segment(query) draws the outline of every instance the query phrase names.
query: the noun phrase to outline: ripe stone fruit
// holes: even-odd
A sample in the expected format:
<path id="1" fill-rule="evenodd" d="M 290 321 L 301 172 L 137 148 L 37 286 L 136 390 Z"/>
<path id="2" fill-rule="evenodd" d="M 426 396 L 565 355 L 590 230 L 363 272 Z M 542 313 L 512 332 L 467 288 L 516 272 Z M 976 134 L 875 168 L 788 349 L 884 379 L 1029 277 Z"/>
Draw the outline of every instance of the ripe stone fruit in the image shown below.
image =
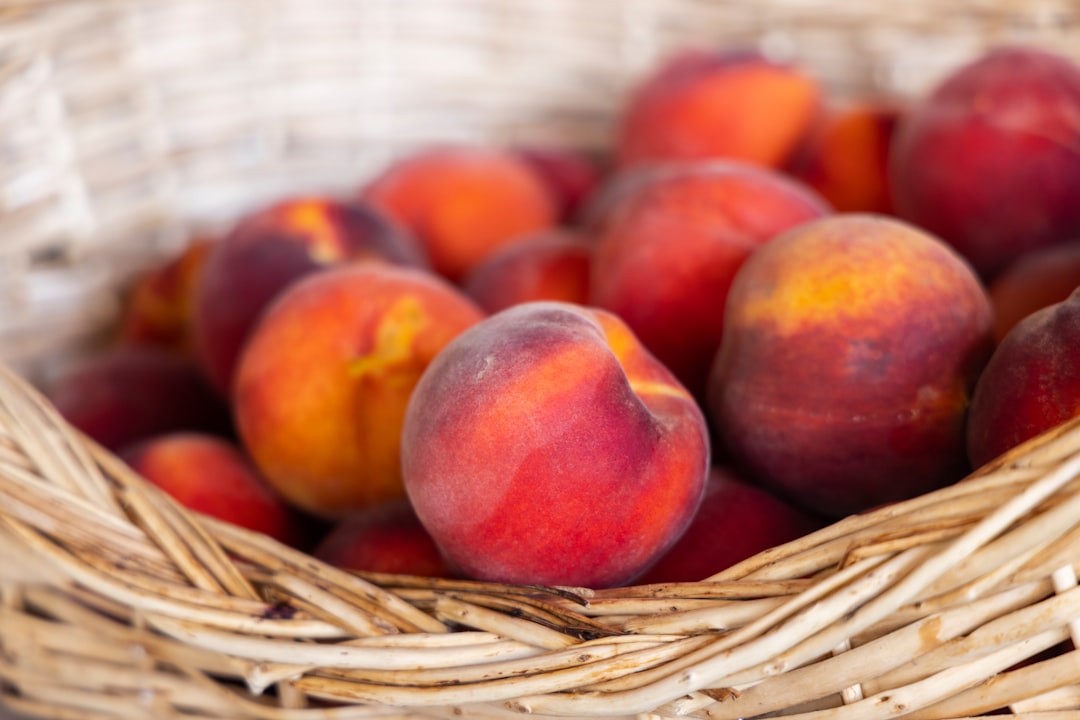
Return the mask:
<path id="1" fill-rule="evenodd" d="M 519 303 L 540 300 L 553 300 L 586 304 L 589 299 L 590 270 L 593 256 L 593 243 L 583 235 L 565 228 L 556 228 L 538 233 L 495 252 L 471 271 L 461 282 L 462 289 L 490 314 Z"/>
<path id="2" fill-rule="evenodd" d="M 289 545 L 295 545 L 302 536 L 300 515 L 271 489 L 242 450 L 231 441 L 201 433 L 179 432 L 156 436 L 124 449 L 119 456 L 134 470 L 188 508 L 269 536 Z"/>
<path id="3" fill-rule="evenodd" d="M 469 146 L 440 146 L 417 151 L 394 162 L 362 189 L 362 197 L 389 214 L 416 237 L 429 257 L 434 270 L 455 283 L 491 253 L 525 235 L 557 225 L 559 204 L 549 185 L 526 160 L 509 150 Z"/>
<path id="4" fill-rule="evenodd" d="M 636 183 L 630 179 L 598 225 L 590 288 L 590 303 L 618 314 L 647 346 L 697 398 L 704 398 L 707 377 L 723 331 L 725 302 L 733 276 L 749 255 L 783 230 L 830 213 L 828 206 L 815 192 L 776 171 L 727 160 L 671 166 Z"/>
<path id="5" fill-rule="evenodd" d="M 405 407 L 417 381 L 426 366 L 452 338 L 484 317 L 482 311 L 458 290 L 430 272 L 380 263 L 359 263 L 330 268 L 301 279 L 288 288 L 267 309 L 240 358 L 233 397 L 234 416 L 242 442 L 271 485 L 290 502 L 315 515 L 332 519 L 403 494 L 400 465 L 400 436 Z"/>
<path id="6" fill-rule="evenodd" d="M 775 168 L 783 166 L 803 142 L 819 110 L 821 91 L 817 82 L 792 65 L 776 62 L 757 52 L 737 50 L 718 52 L 693 49 L 680 52 L 660 64 L 638 87 L 623 110 L 617 137 L 616 159 L 621 166 L 714 158 L 727 158 Z"/>
<path id="7" fill-rule="evenodd" d="M 420 522 L 407 498 L 400 497 L 358 511 L 340 520 L 321 541 L 313 551 L 313 556 L 338 567 L 360 571 L 435 577 L 453 577 L 451 572 L 430 535 Z"/>
<path id="8" fill-rule="evenodd" d="M 623 322 L 606 311 L 557 302 L 537 302 L 518 305 L 489 317 L 452 341 L 425 371 L 406 412 L 402 449 L 405 486 L 418 515 L 456 572 L 475 578 L 495 581 L 604 587 L 628 583 L 672 545 L 685 530 L 700 502 L 710 461 L 708 430 L 698 405 L 670 372 L 643 348 Z"/>
<path id="9" fill-rule="evenodd" d="M 723 340 L 710 377 L 708 408 L 727 450 L 749 474 L 791 500 L 832 518 L 922 493 L 957 480 L 969 470 L 965 454 L 964 419 L 973 386 L 992 349 L 992 312 L 986 290 L 967 262 L 943 242 L 906 223 L 879 216 L 846 214 L 811 222 L 784 233 L 758 250 L 741 268 L 729 293 Z"/>
<path id="10" fill-rule="evenodd" d="M 45 394 L 66 421 L 106 448 L 115 452 L 131 444 L 159 434 L 181 430 L 195 430 L 225 436 L 233 434 L 229 407 L 211 386 L 193 359 L 157 345 L 130 344 L 112 346 L 70 362 L 44 383 Z"/>
<path id="11" fill-rule="evenodd" d="M 1065 300 L 1080 284 L 1080 241 L 1035 250 L 1022 256 L 1008 266 L 988 284 L 988 289 L 995 313 L 994 331 L 996 339 L 999 343 L 1020 320 L 1035 311 Z"/>
<path id="12" fill-rule="evenodd" d="M 968 453 L 974 466 L 981 466 L 1013 447 L 1077 415 L 1080 411 L 1080 364 L 1076 361 L 1080 347 L 1080 291 L 1074 290 L 1065 300 L 1038 310 L 1019 321 L 998 345 L 976 385 L 969 412 L 967 430 Z"/>
<path id="13" fill-rule="evenodd" d="M 230 392 L 238 356 L 266 305 L 290 283 L 309 273 L 349 261 L 375 260 L 416 267 L 426 267 L 426 260 L 415 241 L 368 204 L 318 197 L 296 197 L 262 208 L 240 219 L 233 229 L 215 244 L 205 261 L 202 276 L 196 288 L 193 329 L 196 352 L 201 364 L 216 388 L 225 396 Z"/>
<path id="14" fill-rule="evenodd" d="M 953 72 L 928 96 L 905 112 L 896 134 L 890 169 L 897 215 L 927 229 L 954 246 L 987 281 L 1020 256 L 1035 249 L 1080 238 L 1080 67 L 1066 58 L 1045 51 L 1019 47 L 1005 47 L 990 52 Z"/>
<path id="15" fill-rule="evenodd" d="M 736 469 L 714 465 L 710 472 L 701 506 L 684 535 L 635 583 L 640 584 L 701 581 L 760 552 L 803 536 L 825 524 L 822 519 L 749 482 Z"/>

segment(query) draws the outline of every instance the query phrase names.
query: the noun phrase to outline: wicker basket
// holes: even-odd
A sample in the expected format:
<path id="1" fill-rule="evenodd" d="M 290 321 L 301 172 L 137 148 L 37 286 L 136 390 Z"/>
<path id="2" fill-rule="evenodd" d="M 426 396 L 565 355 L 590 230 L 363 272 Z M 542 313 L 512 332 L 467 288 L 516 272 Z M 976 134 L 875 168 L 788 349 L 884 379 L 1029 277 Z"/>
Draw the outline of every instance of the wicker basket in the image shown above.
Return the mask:
<path id="1" fill-rule="evenodd" d="M 344 573 L 266 538 L 183 510 L 66 426 L 30 386 L 53 366 L 89 348 L 115 317 L 120 291 L 135 271 L 175 251 L 195 231 L 216 227 L 253 205 L 296 190 L 347 191 L 393 156 L 430 140 L 555 142 L 581 148 L 602 148 L 625 89 L 663 55 L 682 44 L 751 45 L 804 64 L 838 97 L 911 96 L 992 44 L 1029 41 L 1080 60 L 1080 4 L 1075 0 L 908 0 L 883 6 L 857 0 L 224 0 L 0 3 L 0 478 L 0 704 L 16 712 L 58 718 L 190 718 L 311 719 L 556 716 L 644 717 L 957 718 L 1003 711 L 1038 720 L 1080 717 L 1080 654 L 1071 649 L 1080 627 L 1080 595 L 1074 570 L 1080 553 L 1080 423 L 1044 435 L 951 488 L 840 522 L 698 583 L 602 590 L 526 587 Z"/>

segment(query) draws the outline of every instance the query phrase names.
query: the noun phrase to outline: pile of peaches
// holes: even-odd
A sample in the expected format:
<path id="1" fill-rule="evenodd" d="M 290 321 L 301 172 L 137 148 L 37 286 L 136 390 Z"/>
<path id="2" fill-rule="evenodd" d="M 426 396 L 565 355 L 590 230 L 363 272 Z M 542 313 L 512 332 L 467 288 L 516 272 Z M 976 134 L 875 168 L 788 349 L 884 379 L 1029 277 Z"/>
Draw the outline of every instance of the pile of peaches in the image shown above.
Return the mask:
<path id="1" fill-rule="evenodd" d="M 611 150 L 605 158 L 570 147 L 435 145 L 403 154 L 345 196 L 291 196 L 249 211 L 221 234 L 198 238 L 133 282 L 114 339 L 51 379 L 45 392 L 68 421 L 190 508 L 257 530 L 337 565 L 361 571 L 593 587 L 699 580 L 830 521 L 953 483 L 1009 448 L 1080 412 L 1080 234 L 1080 68 L 1067 58 L 1029 48 L 1002 46 L 956 69 L 925 97 L 841 105 L 801 68 L 749 51 L 686 51 L 664 61 L 628 95 L 613 124 Z"/>

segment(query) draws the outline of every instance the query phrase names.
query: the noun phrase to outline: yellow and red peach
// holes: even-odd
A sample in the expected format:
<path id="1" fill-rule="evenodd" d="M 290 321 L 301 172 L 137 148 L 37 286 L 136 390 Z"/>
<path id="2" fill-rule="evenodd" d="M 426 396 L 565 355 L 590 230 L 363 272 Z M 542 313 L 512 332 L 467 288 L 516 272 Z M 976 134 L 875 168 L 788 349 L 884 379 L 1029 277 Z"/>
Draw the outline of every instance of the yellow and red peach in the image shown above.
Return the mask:
<path id="1" fill-rule="evenodd" d="M 795 227 L 760 248 L 741 268 L 729 292 L 724 335 L 711 375 L 707 407 L 717 432 L 731 457 L 751 476 L 796 503 L 832 517 L 920 494 L 960 479 L 968 470 L 964 437 L 965 415 L 974 384 L 992 349 L 992 310 L 986 290 L 968 263 L 944 242 L 906 223 L 883 216 L 840 214 Z"/>
<path id="2" fill-rule="evenodd" d="M 368 507 L 344 518 L 335 524 L 313 551 L 314 556 L 334 566 L 357 571 L 435 577 L 453 577 L 451 572 L 432 538 L 420 522 L 407 498 L 401 497 Z"/>
<path id="3" fill-rule="evenodd" d="M 580 233 L 560 228 L 541 232 L 495 252 L 466 275 L 461 282 L 462 289 L 490 314 L 524 302 L 543 300 L 553 300 L 583 304 L 589 301 L 590 270 L 593 252 L 593 243 Z"/>
<path id="4" fill-rule="evenodd" d="M 684 534 L 666 553 L 635 582 L 641 584 L 702 581 L 758 553 L 796 539 L 824 526 L 824 520 L 792 504 L 750 481 L 734 468 L 715 466 L 711 469 L 700 508 Z"/>
<path id="5" fill-rule="evenodd" d="M 654 355 L 664 362 L 696 397 L 703 399 L 709 368 L 723 332 L 725 299 L 736 271 L 754 251 L 783 230 L 829 214 L 828 206 L 815 193 L 780 172 L 740 163 L 715 161 L 673 166 L 643 182 L 630 185 L 607 211 L 597 234 L 590 289 L 590 303 L 618 314 Z"/>
<path id="6" fill-rule="evenodd" d="M 1080 414 L 1080 374 L 1076 358 L 1080 352 L 1080 290 L 1074 290 L 1065 300 L 1045 307 L 1021 319 L 998 345 L 977 382 L 969 410 L 967 425 L 967 449 L 972 464 L 978 468 L 1008 450 Z"/>
<path id="7" fill-rule="evenodd" d="M 1031 251 L 1010 264 L 989 283 L 988 289 L 995 313 L 994 331 L 996 339 L 999 343 L 1020 320 L 1039 309 L 1058 303 L 1067 299 L 1080 284 L 1080 243 L 1068 243 Z"/>
<path id="8" fill-rule="evenodd" d="M 862 104 L 829 110 L 814 130 L 791 170 L 792 174 L 815 190 L 838 212 L 862 212 L 892 214 L 893 210 L 888 165 L 892 141 L 901 111 L 897 106 L 866 102 Z"/>
<path id="9" fill-rule="evenodd" d="M 487 318 L 448 344 L 425 371 L 408 406 L 403 429 L 402 452 L 405 486 L 416 512 L 455 571 L 473 578 L 508 582 L 611 587 L 631 581 L 677 540 L 689 523 L 700 502 L 710 462 L 709 433 L 700 407 L 667 369 L 643 348 L 626 325 L 609 312 L 565 303 L 536 302 L 517 305 Z"/>
<path id="10" fill-rule="evenodd" d="M 303 524 L 298 513 L 270 488 L 240 447 L 233 442 L 216 436 L 192 432 L 178 432 L 156 436 L 122 450 L 119 456 L 145 479 L 163 490 L 187 508 L 269 536 L 285 544 L 294 545 L 299 541 Z"/>
<path id="11" fill-rule="evenodd" d="M 618 129 L 616 155 L 619 166 L 724 157 L 779 169 L 787 163 L 805 139 L 819 111 L 821 90 L 817 82 L 794 66 L 773 61 L 758 52 L 734 50 L 719 52 L 684 50 L 661 63 L 652 74 L 642 80 L 623 110 Z"/>
<path id="12" fill-rule="evenodd" d="M 234 387 L 233 408 L 240 439 L 264 476 L 288 501 L 315 515 L 332 519 L 403 494 L 399 435 L 406 404 L 422 371 L 451 339 L 484 317 L 483 312 L 460 291 L 431 272 L 381 263 L 356 263 L 323 270 L 295 282 L 270 305 L 241 355 Z"/>
<path id="13" fill-rule="evenodd" d="M 1002 46 L 953 71 L 934 91 L 905 111 L 896 134 L 890 166 L 897 215 L 932 232 L 954 246 L 987 281 L 1027 251 L 1080 239 L 1080 80 L 1080 66 L 1065 57 L 1042 50 Z"/>
<path id="14" fill-rule="evenodd" d="M 118 341 L 122 343 L 148 344 L 165 347 L 194 358 L 193 321 L 195 289 L 199 281 L 204 263 L 216 238 L 200 236 L 192 239 L 190 243 L 173 257 L 148 269 L 138 276 L 124 302 L 118 328 Z"/>
<path id="15" fill-rule="evenodd" d="M 112 346 L 73 361 L 45 383 L 45 394 L 69 423 L 106 448 L 113 451 L 155 435 L 178 430 L 196 430 L 226 436 L 233 433 L 229 407 L 209 384 L 194 360 L 162 347 L 132 344 Z"/>
<path id="16" fill-rule="evenodd" d="M 419 151 L 399 159 L 361 190 L 362 197 L 388 213 L 415 236 L 424 248 L 435 271 L 456 283 L 471 269 L 493 252 L 530 233 L 554 226 L 558 223 L 556 200 L 545 181 L 519 156 L 508 150 L 467 146 L 440 146 Z"/>
<path id="17" fill-rule="evenodd" d="M 426 268 L 426 259 L 413 239 L 370 205 L 355 201 L 348 202 L 326 197 L 294 197 L 258 210 L 240 219 L 233 229 L 215 244 L 205 261 L 202 277 L 196 289 L 193 325 L 196 352 L 201 364 L 216 388 L 226 396 L 230 391 L 237 359 L 251 331 L 267 304 L 289 284 L 309 273 L 346 262 L 373 260 Z"/>

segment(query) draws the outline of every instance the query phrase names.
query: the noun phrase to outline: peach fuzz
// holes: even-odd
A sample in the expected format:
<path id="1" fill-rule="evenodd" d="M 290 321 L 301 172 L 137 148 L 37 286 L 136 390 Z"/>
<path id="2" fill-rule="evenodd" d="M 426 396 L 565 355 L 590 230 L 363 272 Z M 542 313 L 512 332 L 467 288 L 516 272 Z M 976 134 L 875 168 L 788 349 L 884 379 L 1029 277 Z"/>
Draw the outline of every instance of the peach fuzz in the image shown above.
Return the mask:
<path id="1" fill-rule="evenodd" d="M 69 423 L 109 450 L 117 451 L 131 444 L 159 434 L 181 430 L 195 430 L 225 436 L 233 434 L 229 407 L 210 385 L 194 360 L 159 345 L 113 345 L 73 360 L 44 382 L 45 395 Z"/>
<path id="2" fill-rule="evenodd" d="M 429 577 L 454 577 L 430 535 L 420 522 L 407 498 L 401 497 L 371 506 L 345 517 L 333 526 L 312 552 L 315 557 L 335 566 L 355 571 L 411 575 Z"/>
<path id="3" fill-rule="evenodd" d="M 723 332 L 726 295 L 737 270 L 753 252 L 784 230 L 829 214 L 829 207 L 816 193 L 779 172 L 742 163 L 713 161 L 670 166 L 638 181 L 624 180 L 622 191 L 616 191 L 595 234 L 596 249 L 592 265 L 589 303 L 620 315 L 650 351 L 662 361 L 696 397 L 703 400 L 709 369 Z"/>
<path id="4" fill-rule="evenodd" d="M 972 465 L 979 467 L 1016 446 L 1080 414 L 1080 374 L 1076 361 L 1080 350 L 1080 290 L 1075 290 L 1064 300 L 1040 309 L 1020 320 L 998 345 L 977 382 L 969 410 L 967 428 L 967 449 Z"/>
<path id="5" fill-rule="evenodd" d="M 118 342 L 160 346 L 194 357 L 195 352 L 192 328 L 196 289 L 206 259 L 216 238 L 198 235 L 174 256 L 148 268 L 137 277 L 124 300 L 118 330 Z"/>
<path id="6" fill-rule="evenodd" d="M 317 196 L 303 196 L 286 199 L 245 215 L 213 248 L 205 262 L 202 276 L 196 290 L 193 329 L 197 358 L 216 388 L 225 396 L 230 392 L 237 359 L 254 325 L 269 302 L 289 284 L 310 273 L 347 262 L 376 261 L 415 267 L 427 267 L 427 261 L 415 241 L 378 210 L 365 203 Z"/>
<path id="7" fill-rule="evenodd" d="M 556 199 L 545 182 L 524 159 L 508 150 L 467 146 L 441 146 L 416 151 L 395 161 L 361 190 L 361 196 L 393 217 L 417 238 L 430 258 L 434 270 L 455 283 L 491 253 L 525 235 L 558 224 Z"/>
<path id="8" fill-rule="evenodd" d="M 620 319 L 604 311 L 555 301 L 517 305 L 487 318 L 452 341 L 425 371 L 409 404 L 403 430 L 402 455 L 406 490 L 420 519 L 457 573 L 484 580 L 597 587 L 628 583 L 676 541 L 688 525 L 700 501 L 710 462 L 709 432 L 698 404 L 662 364 L 646 351 Z"/>
<path id="9" fill-rule="evenodd" d="M 1065 300 L 1080 286 L 1080 242 L 1042 248 L 1025 254 L 1009 265 L 989 283 L 988 289 L 995 313 L 994 331 L 996 340 L 1000 342 L 1021 319 L 1038 310 Z"/>
<path id="10" fill-rule="evenodd" d="M 735 159 L 774 168 L 781 168 L 801 146 L 819 111 L 822 92 L 817 82 L 794 66 L 773 61 L 758 52 L 733 50 L 720 52 L 686 50 L 667 59 L 639 83 L 622 111 L 616 139 L 616 154 L 618 166 L 711 158 Z"/>
<path id="11" fill-rule="evenodd" d="M 901 112 L 898 107 L 876 102 L 829 109 L 811 135 L 799 157 L 791 169 L 792 174 L 815 190 L 838 212 L 862 212 L 891 214 L 893 210 L 888 164 L 892 140 Z"/>
<path id="12" fill-rule="evenodd" d="M 895 137 L 890 166 L 896 213 L 901 217 L 937 235 L 957 249 L 988 282 L 1013 261 L 1032 250 L 1080 240 L 1080 65 L 1065 57 L 1038 49 L 1002 46 L 954 70 L 930 93 L 905 111 Z"/>
<path id="13" fill-rule="evenodd" d="M 295 545 L 300 538 L 301 521 L 298 513 L 270 488 L 240 447 L 225 439 L 200 433 L 180 432 L 157 436 L 122 450 L 119 457 L 144 478 L 163 490 L 187 508 L 266 535 L 286 544 Z"/>
<path id="14" fill-rule="evenodd" d="M 233 395 L 234 416 L 243 444 L 269 482 L 290 502 L 319 517 L 336 518 L 402 494 L 400 435 L 405 406 L 421 373 L 447 342 L 485 316 L 462 292 L 428 271 L 374 263 L 359 263 L 331 268 L 298 280 L 273 302 L 254 331 L 240 359 Z"/>
<path id="15" fill-rule="evenodd" d="M 581 234 L 567 229 L 559 228 L 538 233 L 495 252 L 462 279 L 461 288 L 490 314 L 524 302 L 543 300 L 553 300 L 585 304 L 589 301 L 590 271 L 593 253 L 592 241 Z"/>
<path id="16" fill-rule="evenodd" d="M 754 254 L 739 271 L 728 298 L 724 335 L 711 375 L 707 407 L 727 452 L 748 474 L 794 502 L 833 518 L 925 492 L 960 479 L 969 470 L 964 447 L 965 415 L 973 386 L 992 349 L 992 311 L 987 293 L 970 266 L 946 244 L 908 224 L 880 216 L 843 214 L 804 224 L 773 239 Z"/>

